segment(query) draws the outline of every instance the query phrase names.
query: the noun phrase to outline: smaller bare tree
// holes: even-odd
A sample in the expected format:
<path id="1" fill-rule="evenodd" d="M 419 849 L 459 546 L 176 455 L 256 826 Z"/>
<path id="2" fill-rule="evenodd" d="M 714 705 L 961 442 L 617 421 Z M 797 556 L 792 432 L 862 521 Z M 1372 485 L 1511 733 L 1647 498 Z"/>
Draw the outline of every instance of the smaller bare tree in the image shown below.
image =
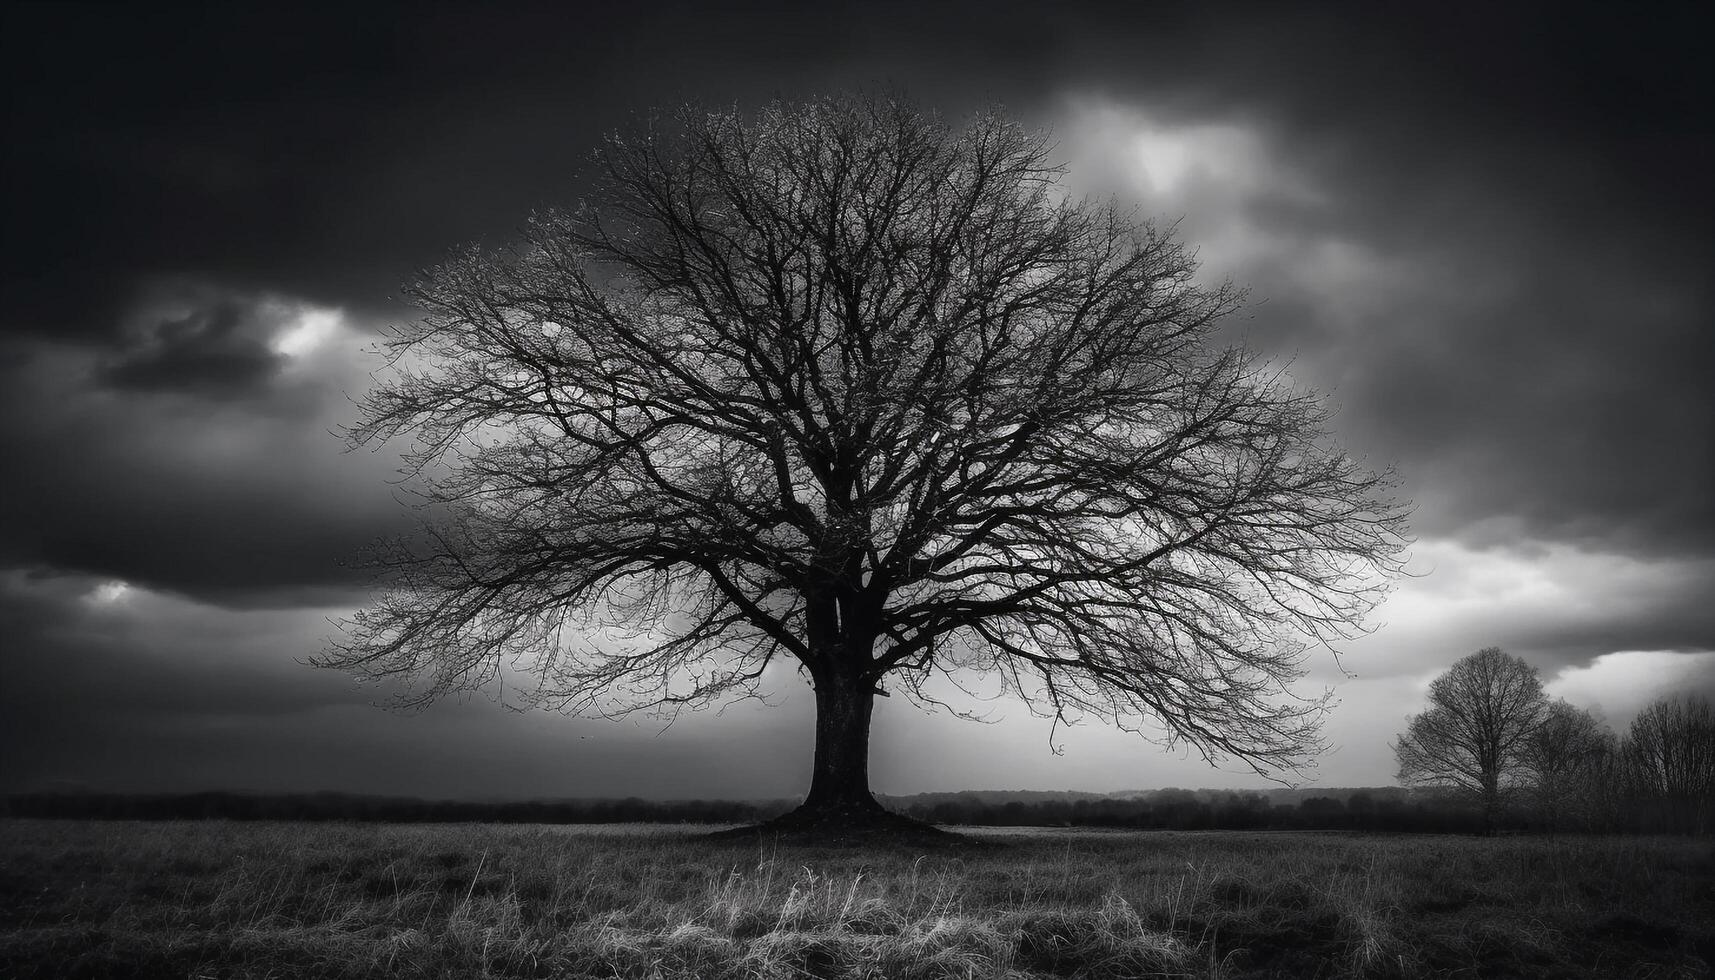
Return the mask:
<path id="1" fill-rule="evenodd" d="M 1500 815 L 1504 796 L 1526 773 L 1526 745 L 1546 711 L 1546 700 L 1535 667 L 1497 647 L 1488 647 L 1462 659 L 1430 685 L 1428 710 L 1410 718 L 1407 730 L 1394 745 L 1401 783 L 1453 789 L 1477 799 L 1483 808 L 1486 826 L 1493 831 Z"/>
<path id="2" fill-rule="evenodd" d="M 1706 698 L 1694 695 L 1662 698 L 1645 709 L 1632 722 L 1625 742 L 1624 756 L 1632 790 L 1639 804 L 1663 827 L 1697 833 L 1710 832 L 1715 816 L 1715 712 Z"/>
<path id="3" fill-rule="evenodd" d="M 1607 764 L 1616 750 L 1616 739 L 1611 730 L 1591 713 L 1559 699 L 1547 705 L 1538 723 L 1523 740 L 1521 763 L 1530 780 L 1533 802 L 1539 814 L 1553 828 L 1575 823 L 1588 827 L 1598 815 L 1597 804 L 1601 795 L 1597 782 L 1607 770 Z"/>

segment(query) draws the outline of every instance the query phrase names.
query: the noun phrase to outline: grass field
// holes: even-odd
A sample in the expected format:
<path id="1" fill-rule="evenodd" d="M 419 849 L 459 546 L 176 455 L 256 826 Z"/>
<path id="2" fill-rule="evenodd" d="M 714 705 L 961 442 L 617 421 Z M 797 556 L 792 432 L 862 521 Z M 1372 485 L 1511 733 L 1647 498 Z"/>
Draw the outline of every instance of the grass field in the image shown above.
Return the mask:
<path id="1" fill-rule="evenodd" d="M 1700 977 L 1715 963 L 1715 843 L 1675 839 L 1372 837 L 1307 834 L 1041 831 L 985 834 L 996 846 L 921 855 L 706 843 L 684 828 L 207 823 L 81 823 L 14 820 L 0 823 L 0 977 L 308 977 L 825 978 L 1452 977 Z"/>

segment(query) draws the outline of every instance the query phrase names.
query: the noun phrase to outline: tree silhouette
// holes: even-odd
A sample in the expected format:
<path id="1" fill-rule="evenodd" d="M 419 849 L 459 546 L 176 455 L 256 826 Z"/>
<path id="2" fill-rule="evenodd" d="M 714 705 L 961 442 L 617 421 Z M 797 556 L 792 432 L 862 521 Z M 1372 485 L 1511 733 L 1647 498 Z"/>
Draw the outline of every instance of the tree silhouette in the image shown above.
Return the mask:
<path id="1" fill-rule="evenodd" d="M 1624 745 L 1624 760 L 1634 796 L 1648 827 L 1704 834 L 1715 825 L 1715 711 L 1707 698 L 1693 693 L 1660 698 L 1641 711 L 1629 727 Z"/>
<path id="2" fill-rule="evenodd" d="M 1498 648 L 1490 646 L 1460 660 L 1430 685 L 1428 710 L 1412 717 L 1394 747 L 1402 783 L 1444 787 L 1466 793 L 1481 802 L 1486 825 L 1492 830 L 1498 821 L 1505 792 L 1524 775 L 1529 741 L 1543 718 L 1547 703 L 1535 668 Z"/>
<path id="3" fill-rule="evenodd" d="M 1617 741 L 1613 733 L 1591 713 L 1559 699 L 1546 705 L 1536 725 L 1527 735 L 1521 748 L 1520 761 L 1531 783 L 1531 791 L 1537 809 L 1551 827 L 1580 821 L 1588 825 L 1594 823 L 1600 792 L 1594 783 L 1604 775 L 1617 748 Z"/>
<path id="4" fill-rule="evenodd" d="M 394 370 L 368 396 L 352 438 L 361 444 L 409 433 L 432 517 L 421 536 L 379 556 L 388 586 L 317 662 L 373 675 L 413 678 L 412 703 L 487 683 L 511 657 L 538 678 L 537 703 L 580 713 L 690 707 L 756 692 L 771 664 L 795 664 L 815 688 L 817 716 L 812 784 L 797 821 L 866 820 L 880 813 L 867 784 L 872 701 L 885 682 L 922 704 L 936 703 L 930 677 L 985 672 L 1057 721 L 1088 714 L 1140 732 L 1152 718 L 1167 738 L 1271 772 L 1295 764 L 1312 743 L 1321 702 L 1288 696 L 1306 643 L 1351 635 L 1401 560 L 1403 509 L 1389 497 L 1391 483 L 1330 443 L 1324 404 L 1273 367 L 1217 343 L 1212 330 L 1239 302 L 1236 290 L 1195 284 L 1192 258 L 1171 236 L 1108 205 L 1065 199 L 1047 138 L 987 114 L 960 131 L 896 96 L 772 104 L 756 114 L 688 111 L 603 147 L 594 198 L 576 210 L 536 213 L 514 245 L 467 249 L 408 290 L 424 314 L 390 339 Z"/>

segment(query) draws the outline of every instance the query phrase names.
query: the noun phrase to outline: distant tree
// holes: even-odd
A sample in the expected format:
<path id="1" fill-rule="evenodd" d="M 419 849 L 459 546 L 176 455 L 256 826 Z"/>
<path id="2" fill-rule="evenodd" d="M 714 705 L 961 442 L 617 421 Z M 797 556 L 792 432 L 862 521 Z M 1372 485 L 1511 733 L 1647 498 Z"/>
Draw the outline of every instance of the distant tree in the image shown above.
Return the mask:
<path id="1" fill-rule="evenodd" d="M 1521 765 L 1529 782 L 1532 801 L 1538 812 L 1552 826 L 1576 822 L 1588 824 L 1596 817 L 1601 790 L 1598 785 L 1617 746 L 1614 734 L 1595 716 L 1562 700 L 1557 700 L 1546 705 L 1536 725 L 1525 737 L 1520 757 Z"/>
<path id="2" fill-rule="evenodd" d="M 1634 796 L 1669 829 L 1706 833 L 1715 828 L 1715 714 L 1707 698 L 1695 695 L 1681 695 L 1659 699 L 1634 718 L 1625 740 L 1623 756 Z"/>
<path id="3" fill-rule="evenodd" d="M 1344 823 L 1344 818 L 1347 814 L 1347 807 L 1340 799 L 1333 797 L 1319 796 L 1305 799 L 1299 804 L 1299 809 L 1306 825 L 1325 828 L 1339 826 Z"/>
<path id="4" fill-rule="evenodd" d="M 1430 685 L 1428 710 L 1411 717 L 1407 730 L 1394 744 L 1399 779 L 1406 784 L 1440 787 L 1460 792 L 1481 804 L 1486 826 L 1492 830 L 1498 822 L 1505 793 L 1525 775 L 1527 743 L 1546 712 L 1546 700 L 1535 668 L 1498 648 L 1490 646 L 1460 660 Z"/>
<path id="5" fill-rule="evenodd" d="M 1346 798 L 1346 808 L 1353 826 L 1362 827 L 1373 826 L 1378 808 L 1375 798 L 1369 790 L 1359 789 Z"/>
<path id="6" fill-rule="evenodd" d="M 894 96 L 773 104 L 756 114 L 691 111 L 605 145 L 593 200 L 579 210 L 537 213 L 516 244 L 493 252 L 472 247 L 407 290 L 422 312 L 388 343 L 396 370 L 369 393 L 352 438 L 360 444 L 411 433 L 431 526 L 379 558 L 388 586 L 317 662 L 369 675 L 413 679 L 408 704 L 487 684 L 507 662 L 538 677 L 537 704 L 581 713 L 692 707 L 756 692 L 769 666 L 784 659 L 808 675 L 818 705 L 813 770 L 799 825 L 879 818 L 867 775 L 872 703 L 885 684 L 926 705 L 932 675 L 986 672 L 1057 721 L 1088 714 L 1137 732 L 1151 719 L 1173 740 L 1271 772 L 1294 765 L 1313 743 L 1322 703 L 1283 694 L 1301 672 L 1302 640 L 1350 636 L 1402 557 L 1402 510 L 1388 495 L 1390 482 L 1330 443 L 1323 401 L 1213 335 L 1239 294 L 1195 283 L 1191 256 L 1168 235 L 1109 206 L 1064 199 L 1050 140 L 990 114 L 959 131 Z"/>
<path id="7" fill-rule="evenodd" d="M 1249 829 L 1261 826 L 1266 822 L 1268 807 L 1267 801 L 1261 794 L 1243 791 L 1221 791 L 1210 794 L 1209 806 L 1214 826 L 1235 829 Z"/>

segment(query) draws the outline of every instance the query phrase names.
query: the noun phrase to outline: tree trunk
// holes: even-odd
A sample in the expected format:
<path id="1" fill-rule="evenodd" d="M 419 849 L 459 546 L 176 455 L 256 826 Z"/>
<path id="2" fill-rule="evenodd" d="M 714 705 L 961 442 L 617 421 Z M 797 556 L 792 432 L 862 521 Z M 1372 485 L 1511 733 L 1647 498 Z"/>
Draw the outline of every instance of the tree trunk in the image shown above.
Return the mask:
<path id="1" fill-rule="evenodd" d="M 838 616 L 833 603 L 811 603 L 808 617 L 810 646 L 818 653 L 805 661 L 815 690 L 817 710 L 815 748 L 811 786 L 802 806 L 757 827 L 722 831 L 716 838 L 747 840 L 758 836 L 832 846 L 904 845 L 941 847 L 966 845 L 963 838 L 882 808 L 869 788 L 869 737 L 876 690 L 874 680 L 867 675 L 874 635 Z"/>
<path id="2" fill-rule="evenodd" d="M 865 676 L 862 665 L 825 657 L 810 666 L 817 702 L 816 738 L 811 787 L 803 805 L 792 811 L 756 827 L 724 831 L 714 836 L 724 839 L 770 838 L 833 846 L 964 846 L 970 843 L 959 836 L 882 808 L 869 789 L 869 739 L 875 692 L 874 682 Z"/>
<path id="3" fill-rule="evenodd" d="M 1483 774 L 1482 801 L 1484 816 L 1484 832 L 1488 835 L 1495 835 L 1499 830 L 1501 811 L 1500 793 L 1497 773 L 1486 772 Z"/>
<path id="4" fill-rule="evenodd" d="M 814 672 L 817 713 L 815 752 L 811 788 L 802 809 L 830 816 L 853 816 L 882 810 L 869 789 L 869 740 L 874 698 L 873 686 L 852 670 L 835 668 Z"/>

